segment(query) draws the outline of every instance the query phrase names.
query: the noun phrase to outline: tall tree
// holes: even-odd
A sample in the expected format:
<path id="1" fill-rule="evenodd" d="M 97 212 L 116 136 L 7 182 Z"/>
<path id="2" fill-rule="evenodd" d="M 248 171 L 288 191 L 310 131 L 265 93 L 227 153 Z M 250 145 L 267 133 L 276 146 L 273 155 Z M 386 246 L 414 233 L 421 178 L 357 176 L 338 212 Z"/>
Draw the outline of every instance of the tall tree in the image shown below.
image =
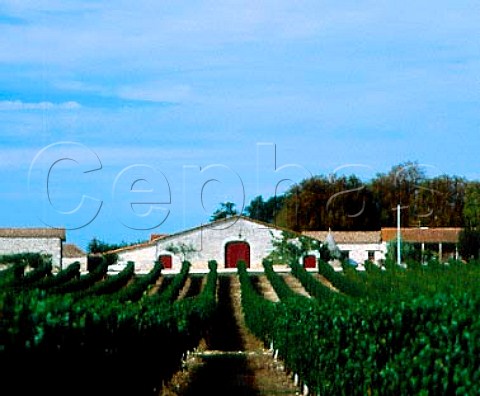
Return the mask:
<path id="1" fill-rule="evenodd" d="M 477 182 L 478 191 L 472 187 L 468 197 L 465 197 L 466 180 L 462 177 L 443 175 L 428 179 L 424 167 L 416 162 L 408 161 L 395 166 L 386 174 L 381 173 L 367 183 L 362 182 L 356 175 L 336 177 L 317 176 L 305 180 L 291 188 L 285 195 L 285 201 L 276 218 L 277 224 L 299 231 L 303 230 L 326 229 L 330 227 L 337 230 L 373 230 L 388 226 L 392 227 L 397 225 L 397 205 L 401 204 L 401 225 L 409 227 L 425 226 L 436 227 L 455 226 L 460 227 L 464 225 L 464 217 L 480 227 L 480 218 L 474 220 L 480 213 L 477 206 L 480 202 L 480 187 Z M 465 210 L 463 206 L 468 202 Z"/>
<path id="2" fill-rule="evenodd" d="M 281 196 L 274 196 L 265 201 L 262 196 L 255 197 L 245 209 L 245 214 L 250 218 L 268 223 L 273 223 L 275 219 L 276 215 L 282 207 L 285 199 L 283 195 Z"/>
<path id="3" fill-rule="evenodd" d="M 339 230 L 355 229 L 360 230 L 377 229 L 379 225 L 379 211 L 372 192 L 355 175 L 336 177 L 317 176 L 303 181 L 298 185 L 294 186 L 287 192 L 284 205 L 277 216 L 277 224 L 296 230 L 309 230 L 333 228 Z"/>
<path id="4" fill-rule="evenodd" d="M 415 191 L 419 183 L 425 178 L 425 174 L 417 162 L 408 161 L 403 163 L 393 166 L 387 174 L 378 174 L 371 184 L 372 191 L 381 208 L 381 224 L 384 226 L 393 226 L 397 224 L 396 213 L 397 204 L 401 206 L 401 224 L 407 225 L 411 225 L 411 211 L 414 210 L 412 205 L 414 198 Z"/>
<path id="5" fill-rule="evenodd" d="M 468 228 L 461 231 L 459 235 L 459 252 L 463 259 L 467 260 L 480 258 L 480 231 Z"/>
<path id="6" fill-rule="evenodd" d="M 477 229 L 480 225 L 480 182 L 471 182 L 466 185 L 464 200 L 463 215 L 465 222 L 466 226 L 473 229 Z"/>
<path id="7" fill-rule="evenodd" d="M 210 218 L 210 221 L 215 221 L 226 218 L 234 216 L 238 214 L 235 203 L 234 203 L 227 201 L 228 202 L 221 203 L 219 208 L 214 212 Z"/>

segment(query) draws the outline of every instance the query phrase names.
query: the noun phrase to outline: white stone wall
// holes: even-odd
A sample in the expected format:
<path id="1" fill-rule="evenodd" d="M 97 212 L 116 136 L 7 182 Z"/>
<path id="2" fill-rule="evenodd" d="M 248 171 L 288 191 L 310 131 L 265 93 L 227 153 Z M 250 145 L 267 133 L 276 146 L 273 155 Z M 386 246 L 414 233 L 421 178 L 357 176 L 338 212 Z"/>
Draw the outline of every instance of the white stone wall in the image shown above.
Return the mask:
<path id="1" fill-rule="evenodd" d="M 52 265 L 55 267 L 60 267 L 62 263 L 62 242 L 60 238 L 48 238 L 10 237 L 0 237 L 0 255 L 24 253 L 38 253 L 51 255 L 52 259 Z"/>
<path id="2" fill-rule="evenodd" d="M 374 260 L 377 264 L 381 260 L 385 259 L 386 249 L 386 244 L 378 243 L 373 243 L 371 244 L 337 244 L 338 248 L 342 251 L 349 251 L 349 258 L 355 261 L 360 264 L 363 264 L 368 258 L 368 251 L 374 251 Z"/>
<path id="3" fill-rule="evenodd" d="M 118 265 L 126 265 L 128 261 L 133 261 L 135 264 L 135 273 L 142 273 L 149 272 L 153 268 L 155 261 L 157 257 L 155 253 L 156 251 L 156 245 L 152 245 L 148 246 L 143 246 L 118 252 Z"/>
<path id="4" fill-rule="evenodd" d="M 183 258 L 191 262 L 191 272 L 208 272 L 208 260 L 217 260 L 219 270 L 225 267 L 225 247 L 228 242 L 237 241 L 246 241 L 250 246 L 250 269 L 263 271 L 262 260 L 273 250 L 272 239 L 281 237 L 282 231 L 244 218 L 233 218 L 223 222 L 205 224 L 204 226 L 189 230 L 161 239 L 150 245 L 126 249 L 118 253 L 119 257 L 118 265 L 126 265 L 127 261 L 134 261 L 136 272 L 149 272 L 160 255 L 172 255 L 172 271 L 177 273 L 180 269 Z M 343 251 L 349 251 L 349 257 L 362 265 L 368 258 L 368 251 L 374 251 L 374 259 L 376 263 L 385 258 L 386 250 L 386 243 L 338 244 L 338 248 Z M 185 258 L 181 253 L 175 254 L 168 250 L 169 246 L 179 248 L 182 244 L 193 248 L 193 252 L 188 253 Z M 319 252 L 309 252 L 317 256 Z"/>
<path id="5" fill-rule="evenodd" d="M 208 268 L 208 260 L 216 260 L 218 264 L 218 268 L 225 268 L 225 247 L 228 242 L 235 241 L 246 241 L 250 246 L 250 268 L 253 269 L 263 270 L 262 261 L 265 256 L 272 250 L 272 233 L 277 237 L 281 235 L 281 231 L 272 228 L 268 228 L 258 223 L 253 222 L 240 218 L 232 218 L 231 221 L 222 222 L 219 224 L 208 224 L 200 228 L 195 229 L 170 237 L 157 241 L 156 257 L 162 254 L 172 254 L 166 249 L 171 245 L 179 247 L 182 244 L 193 247 L 196 251 L 191 254 L 187 255 L 186 259 L 192 264 L 191 271 L 201 270 L 206 271 Z M 172 269 L 177 271 L 181 268 L 182 255 L 173 255 Z"/>
<path id="6" fill-rule="evenodd" d="M 83 273 L 87 271 L 87 256 L 83 256 L 79 257 L 72 257 L 68 258 L 64 257 L 62 259 L 62 269 L 66 268 L 70 265 L 76 262 L 80 262 L 80 271 Z"/>

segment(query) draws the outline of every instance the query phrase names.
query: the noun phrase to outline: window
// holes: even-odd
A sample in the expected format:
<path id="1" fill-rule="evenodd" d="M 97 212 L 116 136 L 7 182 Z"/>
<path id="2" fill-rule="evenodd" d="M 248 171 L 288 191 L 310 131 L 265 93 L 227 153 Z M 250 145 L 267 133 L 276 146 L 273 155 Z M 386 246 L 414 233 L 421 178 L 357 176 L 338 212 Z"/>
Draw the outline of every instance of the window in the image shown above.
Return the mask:
<path id="1" fill-rule="evenodd" d="M 368 251 L 368 260 L 372 262 L 375 260 L 375 251 Z"/>

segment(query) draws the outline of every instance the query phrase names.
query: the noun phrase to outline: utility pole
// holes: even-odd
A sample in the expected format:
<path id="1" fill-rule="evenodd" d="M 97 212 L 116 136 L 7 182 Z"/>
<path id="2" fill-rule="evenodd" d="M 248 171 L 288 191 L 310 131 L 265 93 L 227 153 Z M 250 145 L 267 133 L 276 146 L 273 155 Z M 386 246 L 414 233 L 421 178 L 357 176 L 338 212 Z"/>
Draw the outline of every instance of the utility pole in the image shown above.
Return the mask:
<path id="1" fill-rule="evenodd" d="M 397 206 L 397 264 L 400 265 L 401 263 L 401 240 L 400 221 L 400 210 L 401 208 L 399 203 Z"/>
<path id="2" fill-rule="evenodd" d="M 397 260 L 396 260 L 398 265 L 402 264 L 401 263 L 401 214 L 401 210 L 409 207 L 410 206 L 406 205 L 397 204 L 396 209 L 395 207 L 390 210 L 396 210 L 397 216 Z"/>

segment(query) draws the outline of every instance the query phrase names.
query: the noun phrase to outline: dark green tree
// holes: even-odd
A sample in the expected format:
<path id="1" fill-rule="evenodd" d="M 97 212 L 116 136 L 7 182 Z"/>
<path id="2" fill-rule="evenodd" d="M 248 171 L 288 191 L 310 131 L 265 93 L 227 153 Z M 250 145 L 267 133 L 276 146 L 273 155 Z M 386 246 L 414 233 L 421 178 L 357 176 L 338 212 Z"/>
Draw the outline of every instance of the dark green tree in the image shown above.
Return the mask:
<path id="1" fill-rule="evenodd" d="M 237 215 L 238 213 L 237 209 L 235 208 L 236 204 L 228 201 L 220 204 L 220 208 L 217 209 L 210 218 L 210 221 L 216 221 L 222 219 L 223 219 Z"/>
<path id="2" fill-rule="evenodd" d="M 370 188 L 380 209 L 380 226 L 391 227 L 396 225 L 396 207 L 398 203 L 402 206 L 401 217 L 401 223 L 405 226 L 415 227 L 420 226 L 440 227 L 451 226 L 462 227 L 464 223 L 462 214 L 465 189 L 465 179 L 455 176 L 442 175 L 434 178 L 428 178 L 423 167 L 416 162 L 409 161 L 395 166 L 386 174 L 379 174 L 370 182 Z"/>
<path id="3" fill-rule="evenodd" d="M 463 259 L 467 260 L 480 258 L 480 231 L 466 228 L 460 232 L 459 237 L 459 252 Z"/>
<path id="4" fill-rule="evenodd" d="M 471 182 L 466 185 L 464 200 L 463 215 L 465 222 L 466 226 L 472 229 L 477 229 L 480 225 L 480 182 Z"/>
<path id="5" fill-rule="evenodd" d="M 264 222 L 269 223 L 273 223 L 275 219 L 276 215 L 281 209 L 286 198 L 282 195 L 283 196 L 274 196 L 265 201 L 262 196 L 255 197 L 245 209 L 245 213 L 247 217 Z"/>
<path id="6" fill-rule="evenodd" d="M 380 225 L 378 206 L 368 185 L 355 176 L 328 177 L 320 175 L 303 181 L 289 190 L 286 195 L 285 202 L 276 218 L 277 224 L 299 231 L 325 229 L 332 228 L 338 230 L 361 230 L 378 229 Z"/>
<path id="7" fill-rule="evenodd" d="M 330 176 L 318 175 L 304 180 L 293 186 L 282 197 L 272 197 L 267 200 L 260 196 L 255 197 L 247 207 L 245 213 L 251 218 L 273 223 L 296 231 L 313 230 L 325 230 L 330 227 L 335 230 L 377 230 L 383 227 L 395 227 L 397 223 L 396 207 L 399 203 L 402 207 L 401 214 L 401 225 L 407 227 L 480 227 L 480 182 L 469 182 L 463 177 L 444 175 L 431 178 L 426 175 L 427 167 L 411 160 L 392 167 L 389 172 L 377 174 L 374 178 L 368 181 L 362 181 L 356 175 L 344 176 L 334 175 Z"/>
<path id="8" fill-rule="evenodd" d="M 87 252 L 90 254 L 104 253 L 109 251 L 118 249 L 127 246 L 131 245 L 131 244 L 124 242 L 123 242 L 119 244 L 113 244 L 107 243 L 95 237 L 89 242 L 89 243 L 87 247 Z"/>

